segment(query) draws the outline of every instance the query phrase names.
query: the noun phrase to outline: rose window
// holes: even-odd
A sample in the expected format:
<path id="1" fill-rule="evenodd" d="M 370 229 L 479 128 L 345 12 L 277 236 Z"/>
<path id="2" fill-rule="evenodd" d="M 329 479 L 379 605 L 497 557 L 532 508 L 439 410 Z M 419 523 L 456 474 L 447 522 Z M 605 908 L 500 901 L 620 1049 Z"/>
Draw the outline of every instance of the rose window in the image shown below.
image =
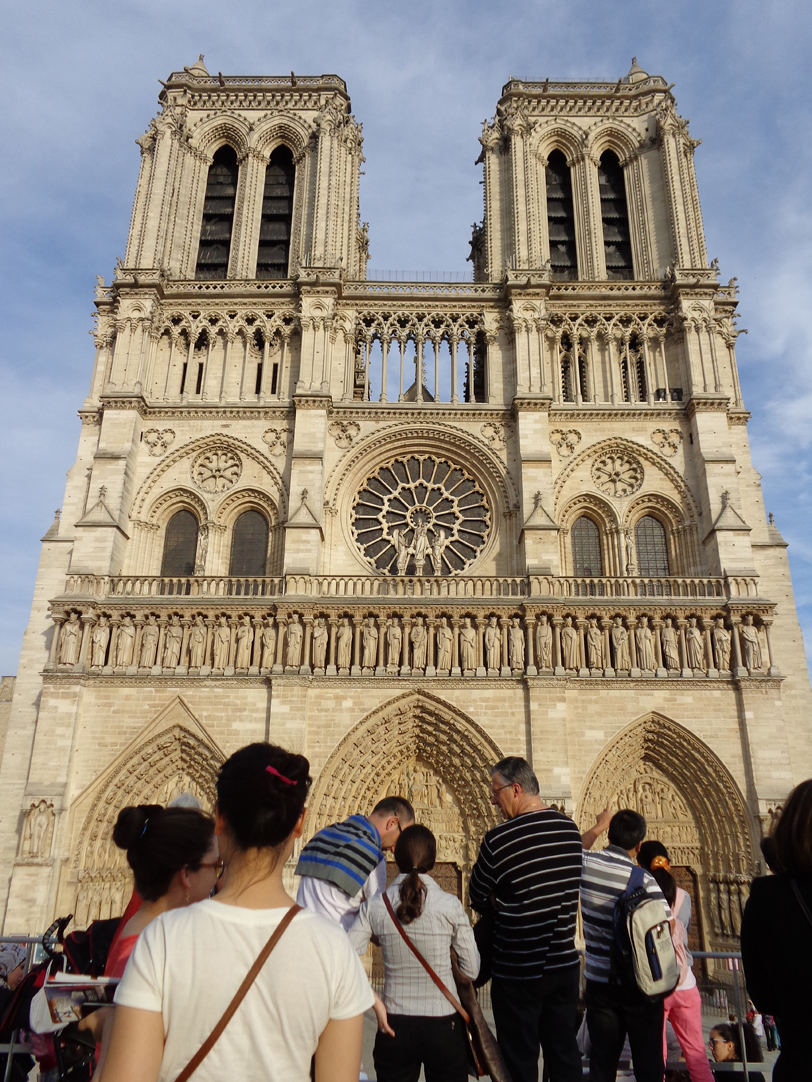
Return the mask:
<path id="1" fill-rule="evenodd" d="M 242 462 L 238 455 L 229 450 L 205 451 L 195 459 L 192 468 L 192 476 L 195 482 L 204 492 L 212 494 L 225 492 L 231 488 L 240 477 L 242 470 Z"/>
<path id="2" fill-rule="evenodd" d="M 490 512 L 486 498 L 478 484 L 465 469 L 435 456 L 414 455 L 383 466 L 367 480 L 355 499 L 351 514 L 353 534 L 365 557 L 378 571 L 393 575 L 437 576 L 459 573 L 472 563 L 484 546 L 490 527 Z"/>
<path id="3" fill-rule="evenodd" d="M 643 467 L 638 460 L 631 456 L 624 454 L 611 454 L 596 459 L 592 466 L 592 478 L 597 487 L 606 494 L 617 497 L 625 497 L 631 495 L 641 487 L 644 477 Z"/>

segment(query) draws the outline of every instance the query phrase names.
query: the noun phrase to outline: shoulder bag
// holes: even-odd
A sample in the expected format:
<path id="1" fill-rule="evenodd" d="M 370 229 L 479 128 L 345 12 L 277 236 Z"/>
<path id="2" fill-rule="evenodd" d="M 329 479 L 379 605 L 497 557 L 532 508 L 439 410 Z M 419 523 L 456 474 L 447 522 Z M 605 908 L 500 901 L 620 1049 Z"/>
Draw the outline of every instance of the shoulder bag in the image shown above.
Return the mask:
<path id="1" fill-rule="evenodd" d="M 467 1010 L 448 989 L 407 935 L 393 908 L 388 895 L 384 892 L 382 897 L 386 908 L 400 935 L 408 947 L 440 991 L 464 1021 L 468 1040 L 469 1074 L 478 1079 L 487 1075 L 494 1082 L 511 1082 L 510 1076 L 496 1040 L 487 1023 L 480 1007 L 472 980 L 463 973 L 458 963 L 456 952 L 451 948 L 451 962 L 458 993 L 467 1003 Z"/>
<path id="2" fill-rule="evenodd" d="M 790 878 L 789 881 L 794 895 L 798 903 L 808 922 L 812 925 L 812 914 L 803 897 L 797 883 L 794 878 Z"/>
<path id="3" fill-rule="evenodd" d="M 185 1067 L 176 1078 L 175 1082 L 186 1082 L 199 1066 L 215 1045 L 233 1016 L 279 940 L 302 907 L 294 904 L 288 911 L 272 934 L 260 953 L 231 1001 L 210 1035 Z"/>

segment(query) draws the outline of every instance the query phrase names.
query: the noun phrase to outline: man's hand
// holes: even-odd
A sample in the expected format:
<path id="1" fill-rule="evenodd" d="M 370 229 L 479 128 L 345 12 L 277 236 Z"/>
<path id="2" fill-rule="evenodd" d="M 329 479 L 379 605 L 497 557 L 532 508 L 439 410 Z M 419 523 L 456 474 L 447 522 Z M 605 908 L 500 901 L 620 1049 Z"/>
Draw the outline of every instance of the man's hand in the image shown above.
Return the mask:
<path id="1" fill-rule="evenodd" d="M 582 847 L 587 850 L 591 849 L 600 835 L 606 831 L 613 816 L 610 806 L 611 802 L 607 802 L 606 807 L 599 813 L 594 827 L 585 832 L 581 835 Z"/>

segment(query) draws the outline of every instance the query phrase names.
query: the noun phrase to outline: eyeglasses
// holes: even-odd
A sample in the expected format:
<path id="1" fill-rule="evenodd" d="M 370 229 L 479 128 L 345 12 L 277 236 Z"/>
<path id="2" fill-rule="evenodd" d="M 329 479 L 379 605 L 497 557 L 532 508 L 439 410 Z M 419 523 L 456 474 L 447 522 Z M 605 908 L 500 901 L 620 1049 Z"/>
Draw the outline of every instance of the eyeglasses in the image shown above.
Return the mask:
<path id="1" fill-rule="evenodd" d="M 213 868 L 215 871 L 215 879 L 219 880 L 224 873 L 225 868 L 225 864 L 223 860 L 219 860 L 216 862 L 202 862 L 193 866 L 188 866 L 188 870 L 197 871 L 203 868 Z"/>
<path id="2" fill-rule="evenodd" d="M 503 790 L 507 788 L 512 788 L 515 783 L 508 783 L 490 791 L 492 796 L 496 796 Z"/>
<path id="3" fill-rule="evenodd" d="M 721 1043 L 726 1044 L 731 1042 L 721 1038 L 709 1038 L 708 1043 L 709 1049 L 713 1050 L 714 1045 L 717 1043 Z"/>

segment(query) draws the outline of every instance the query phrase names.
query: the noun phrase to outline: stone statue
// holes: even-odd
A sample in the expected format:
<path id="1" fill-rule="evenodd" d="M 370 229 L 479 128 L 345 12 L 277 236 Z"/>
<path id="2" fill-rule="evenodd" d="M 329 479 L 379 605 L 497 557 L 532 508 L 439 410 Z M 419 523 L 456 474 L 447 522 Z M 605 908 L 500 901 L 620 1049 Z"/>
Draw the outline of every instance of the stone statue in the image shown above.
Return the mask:
<path id="1" fill-rule="evenodd" d="M 437 631 L 437 660 L 436 669 L 442 671 L 450 671 L 452 664 L 453 634 L 452 630 L 448 626 L 447 619 L 444 615 L 440 621 L 440 625 Z"/>
<path id="2" fill-rule="evenodd" d="M 102 668 L 105 663 L 106 654 L 110 636 L 109 619 L 102 614 L 93 630 L 91 641 L 91 667 Z"/>
<path id="3" fill-rule="evenodd" d="M 712 637 L 716 655 L 717 668 L 721 671 L 730 671 L 730 666 L 731 639 L 729 632 L 725 629 L 723 617 L 720 617 L 716 619 Z"/>
<path id="4" fill-rule="evenodd" d="M 563 663 L 564 670 L 576 671 L 580 668 L 580 664 L 578 634 L 576 630 L 572 625 L 572 618 L 568 615 L 564 621 L 564 625 L 561 631 L 561 636 Z"/>
<path id="5" fill-rule="evenodd" d="M 704 642 L 702 633 L 697 626 L 697 622 L 695 617 L 691 617 L 689 621 L 689 625 L 686 631 L 686 646 L 688 661 L 688 666 L 693 670 L 704 670 L 705 666 L 704 651 Z"/>
<path id="6" fill-rule="evenodd" d="M 423 617 L 417 616 L 410 633 L 410 637 L 412 648 L 412 668 L 421 670 L 426 668 L 427 642 L 427 631 L 423 623 Z"/>
<path id="7" fill-rule="evenodd" d="M 272 669 L 275 663 L 275 659 L 277 639 L 277 630 L 272 618 L 263 630 L 262 637 L 261 669 Z"/>
<path id="8" fill-rule="evenodd" d="M 226 617 L 221 615 L 218 619 L 213 638 L 213 669 L 218 670 L 223 670 L 227 667 L 229 662 L 230 642 L 230 628 L 228 627 Z"/>
<path id="9" fill-rule="evenodd" d="M 589 625 L 586 636 L 586 641 L 588 660 L 588 667 L 591 669 L 601 669 L 604 667 L 603 660 L 603 638 L 601 630 L 597 627 L 597 620 L 594 618 L 590 618 Z"/>
<path id="10" fill-rule="evenodd" d="M 628 633 L 623 624 L 620 616 L 614 617 L 614 625 L 611 631 L 611 636 L 614 655 L 614 665 L 616 671 L 620 670 L 627 671 L 631 670 L 631 665 L 628 641 Z"/>
<path id="11" fill-rule="evenodd" d="M 117 642 L 116 659 L 116 667 L 126 668 L 132 665 L 134 648 L 135 634 L 135 628 L 133 624 L 132 619 L 129 615 L 125 615 L 120 625 Z"/>
<path id="12" fill-rule="evenodd" d="M 668 670 L 680 670 L 679 650 L 677 639 L 677 631 L 673 628 L 671 618 L 667 617 L 664 622 L 664 626 L 661 631 L 661 638 L 664 667 Z"/>
<path id="13" fill-rule="evenodd" d="M 340 621 L 337 636 L 337 668 L 349 670 L 351 666 L 352 645 L 353 637 L 353 630 L 349 625 L 349 621 L 347 617 L 342 617 Z"/>
<path id="14" fill-rule="evenodd" d="M 511 670 L 515 672 L 520 672 L 524 670 L 525 666 L 525 647 L 524 634 L 520 625 L 520 621 L 519 617 L 512 617 L 511 624 L 508 635 L 509 657 L 509 662 Z"/>
<path id="15" fill-rule="evenodd" d="M 424 572 L 424 564 L 430 550 L 430 545 L 427 534 L 427 524 L 421 521 L 416 527 L 413 542 L 413 550 L 416 570 L 415 571 L 416 576 L 422 576 Z"/>
<path id="16" fill-rule="evenodd" d="M 652 632 L 648 625 L 648 617 L 642 616 L 635 634 L 637 648 L 638 664 L 641 670 L 648 671 L 655 671 L 656 665 Z"/>
<path id="17" fill-rule="evenodd" d="M 552 644 L 553 640 L 552 631 L 546 614 L 542 614 L 539 618 L 539 622 L 536 626 L 535 633 L 536 665 L 540 669 L 552 669 Z"/>
<path id="18" fill-rule="evenodd" d="M 319 617 L 316 622 L 313 632 L 312 641 L 313 665 L 314 669 L 325 669 L 327 647 L 328 643 L 328 632 L 324 617 Z"/>
<path id="19" fill-rule="evenodd" d="M 626 552 L 626 572 L 628 576 L 636 573 L 636 559 L 634 535 L 632 528 L 627 528 L 625 532 Z"/>
<path id="20" fill-rule="evenodd" d="M 406 574 L 407 567 L 412 550 L 407 541 L 403 533 L 396 528 L 392 534 L 392 540 L 395 547 L 397 556 L 396 560 L 397 574 L 402 576 Z"/>
<path id="21" fill-rule="evenodd" d="M 463 621 L 463 626 L 460 630 L 459 643 L 461 667 L 465 672 L 474 672 L 476 668 L 476 631 L 471 625 L 471 621 L 470 617 L 465 617 Z"/>
<path id="22" fill-rule="evenodd" d="M 433 573 L 436 576 L 442 576 L 442 555 L 446 541 L 446 535 L 444 530 L 439 529 L 435 534 L 431 547 L 431 558 Z"/>
<path id="23" fill-rule="evenodd" d="M 168 625 L 166 630 L 163 666 L 169 668 L 175 668 L 179 665 L 183 636 L 183 628 L 180 623 L 180 620 L 177 614 L 173 614 Z"/>
<path id="24" fill-rule="evenodd" d="M 499 670 L 501 665 L 501 633 L 495 616 L 491 616 L 485 631 L 484 640 L 487 662 L 487 668 L 490 670 Z"/>
<path id="25" fill-rule="evenodd" d="M 368 669 L 375 668 L 377 661 L 377 655 L 379 635 L 374 618 L 370 616 L 364 623 L 362 635 L 363 651 L 362 667 Z"/>
<path id="26" fill-rule="evenodd" d="M 393 617 L 387 624 L 387 630 L 386 634 L 388 655 L 388 666 L 391 668 L 398 668 L 400 664 L 402 645 L 402 629 L 397 619 Z"/>
<path id="27" fill-rule="evenodd" d="M 238 670 L 246 670 L 250 668 L 251 662 L 251 648 L 254 638 L 254 633 L 249 615 L 244 615 L 236 632 L 236 645 L 235 668 Z"/>
<path id="28" fill-rule="evenodd" d="M 159 634 L 159 629 L 154 615 L 150 613 L 146 625 L 143 627 L 141 639 L 139 664 L 141 668 L 151 668 L 155 665 L 156 659 Z"/>
<path id="29" fill-rule="evenodd" d="M 746 615 L 739 629 L 744 666 L 750 671 L 762 670 L 761 646 L 757 628 L 753 625 L 753 615 Z"/>
<path id="30" fill-rule="evenodd" d="M 43 859 L 49 857 L 51 829 L 54 818 L 53 806 L 42 798 L 38 803 L 32 804 L 27 814 L 24 829 L 21 856 L 37 859 Z"/>
<path id="31" fill-rule="evenodd" d="M 297 613 L 291 615 L 291 620 L 287 627 L 287 633 L 286 666 L 298 669 L 301 665 L 303 634 L 303 626 L 300 621 Z"/>
<path id="32" fill-rule="evenodd" d="M 80 643 L 80 633 L 81 627 L 78 614 L 73 610 L 70 614 L 67 622 L 63 623 L 61 631 L 59 646 L 59 664 L 72 666 L 76 664 L 78 660 Z"/>
<path id="33" fill-rule="evenodd" d="M 197 615 L 191 628 L 189 644 L 190 660 L 190 667 L 200 668 L 205 662 L 206 629 L 204 625 L 204 621 L 202 615 Z"/>

